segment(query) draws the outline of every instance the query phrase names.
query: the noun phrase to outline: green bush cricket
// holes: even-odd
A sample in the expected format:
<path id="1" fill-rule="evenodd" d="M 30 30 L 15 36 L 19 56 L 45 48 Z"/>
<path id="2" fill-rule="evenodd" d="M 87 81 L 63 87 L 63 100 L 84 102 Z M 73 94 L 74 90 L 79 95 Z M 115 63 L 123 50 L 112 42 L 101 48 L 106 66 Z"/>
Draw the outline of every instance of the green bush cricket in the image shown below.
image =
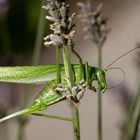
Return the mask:
<path id="1" fill-rule="evenodd" d="M 60 93 L 56 93 L 56 88 L 58 85 L 56 80 L 57 74 L 57 66 L 55 65 L 45 65 L 41 66 L 31 66 L 11 67 L 0 67 L 0 82 L 5 82 L 22 83 L 26 83 L 30 84 L 41 83 L 49 82 L 39 93 L 28 108 L 12 114 L 1 119 L 0 118 L 0 123 L 14 117 L 23 115 L 28 114 L 36 113 L 45 109 L 49 106 L 58 102 L 66 99 L 66 96 Z M 98 84 L 100 89 L 104 92 L 106 91 L 107 87 L 106 81 L 106 77 L 105 73 L 109 70 L 111 65 L 113 64 L 119 59 L 136 49 L 140 47 L 140 46 L 137 46 L 137 47 L 122 55 L 114 61 L 106 68 L 101 68 L 89 66 L 87 62 L 83 64 L 81 59 L 78 60 L 80 60 L 80 64 L 73 64 L 72 66 L 74 74 L 75 83 L 81 82 L 79 81 L 83 79 L 86 81 L 88 89 L 90 89 L 96 91 L 96 90 L 92 85 L 92 81 L 97 81 Z M 60 69 L 62 81 L 65 85 L 64 74 L 64 65 L 60 63 Z"/>

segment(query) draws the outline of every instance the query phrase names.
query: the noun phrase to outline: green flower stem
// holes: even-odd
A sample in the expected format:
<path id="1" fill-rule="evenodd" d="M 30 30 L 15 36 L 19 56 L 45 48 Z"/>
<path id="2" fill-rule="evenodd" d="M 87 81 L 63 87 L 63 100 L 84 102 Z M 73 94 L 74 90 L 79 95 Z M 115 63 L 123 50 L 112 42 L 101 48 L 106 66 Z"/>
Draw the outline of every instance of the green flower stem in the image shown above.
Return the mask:
<path id="1" fill-rule="evenodd" d="M 71 86 L 73 86 L 74 82 L 73 74 L 71 65 L 70 56 L 69 48 L 66 46 L 65 45 L 62 51 L 63 51 L 63 58 L 65 70 L 65 75 L 68 79 L 69 77 L 70 83 L 71 81 Z"/>
<path id="2" fill-rule="evenodd" d="M 56 47 L 56 58 L 57 72 L 57 84 L 61 83 L 61 78 L 60 71 L 59 58 L 59 49 L 60 51 L 59 47 Z"/>
<path id="3" fill-rule="evenodd" d="M 73 111 L 75 118 L 74 123 L 73 121 L 74 128 L 74 132 L 76 139 L 76 140 L 80 140 L 80 123 L 79 114 L 79 110 L 77 106 L 73 105 Z"/>
<path id="4" fill-rule="evenodd" d="M 66 46 L 65 45 L 62 51 L 63 51 L 63 57 L 65 70 L 65 74 L 68 79 L 69 77 L 70 83 L 71 81 L 71 86 L 73 86 L 74 82 L 74 78 L 72 69 L 70 59 L 70 51 L 68 47 Z M 74 119 L 73 126 L 74 130 L 75 140 L 80 140 L 80 126 L 79 115 L 79 111 L 77 106 L 73 104 L 72 104 Z"/>
<path id="5" fill-rule="evenodd" d="M 98 109 L 97 107 L 98 113 L 98 117 L 97 115 L 98 121 L 98 140 L 102 140 L 103 139 L 102 136 L 102 94 L 100 88 L 98 91 L 98 98 L 97 96 L 98 100 L 98 106 L 97 104 Z M 98 67 L 102 67 L 102 48 L 100 45 L 98 48 Z"/>
<path id="6" fill-rule="evenodd" d="M 81 65 L 80 78 L 80 79 L 84 79 L 85 75 L 84 74 L 83 62 L 82 59 L 79 54 L 75 51 L 73 47 L 72 46 L 71 51 L 74 53 L 72 54 L 76 54 L 75 55 L 79 60 L 80 65 Z"/>
<path id="7" fill-rule="evenodd" d="M 40 116 L 41 117 L 55 119 L 64 121 L 68 121 L 73 122 L 75 120 L 72 118 L 67 118 L 59 116 L 48 115 L 46 114 L 33 113 L 32 115 L 36 116 Z"/>
<path id="8" fill-rule="evenodd" d="M 46 19 L 45 18 L 46 12 L 44 9 L 43 10 L 41 6 L 40 15 L 39 23 L 38 27 L 36 39 L 35 46 L 33 54 L 33 60 L 32 61 L 33 65 L 37 65 L 39 62 L 40 55 L 42 43 L 42 39 L 44 34 L 45 24 Z"/>

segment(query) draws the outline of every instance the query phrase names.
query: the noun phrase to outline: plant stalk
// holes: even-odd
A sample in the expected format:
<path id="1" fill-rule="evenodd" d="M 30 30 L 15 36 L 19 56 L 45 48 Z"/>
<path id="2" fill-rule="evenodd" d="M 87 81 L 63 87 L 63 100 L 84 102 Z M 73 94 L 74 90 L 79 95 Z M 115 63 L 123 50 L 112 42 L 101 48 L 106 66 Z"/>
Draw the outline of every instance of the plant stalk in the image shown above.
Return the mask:
<path id="1" fill-rule="evenodd" d="M 63 58 L 65 70 L 65 75 L 67 79 L 68 77 L 71 83 L 71 86 L 73 86 L 74 82 L 73 73 L 71 65 L 70 55 L 70 51 L 68 47 L 67 49 L 67 46 L 64 46 L 63 51 L 62 49 L 63 53 Z"/>
<path id="2" fill-rule="evenodd" d="M 62 52 L 63 50 L 63 57 L 65 70 L 65 74 L 67 78 L 69 78 L 71 85 L 72 87 L 74 84 L 74 78 L 72 69 L 71 65 L 70 56 L 70 51 L 68 47 L 66 46 L 64 46 Z M 80 127 L 79 114 L 79 110 L 77 106 L 73 104 L 72 103 L 72 107 L 74 118 L 73 125 L 75 140 L 80 140 Z"/>
<path id="3" fill-rule="evenodd" d="M 19 129 L 17 139 L 20 140 L 25 140 L 25 126 L 27 125 L 23 125 L 22 121 L 20 124 L 19 122 Z"/>
<path id="4" fill-rule="evenodd" d="M 59 57 L 59 51 L 60 51 L 59 47 L 56 47 L 56 58 L 57 72 L 57 84 L 61 83 L 61 75 L 60 70 Z"/>
<path id="5" fill-rule="evenodd" d="M 78 106 L 74 105 L 73 104 L 73 108 L 74 118 L 75 116 L 73 124 L 74 128 L 75 139 L 78 140 L 80 140 L 80 125 L 79 112 Z"/>
<path id="6" fill-rule="evenodd" d="M 97 99 L 98 103 L 97 107 L 98 113 L 97 112 L 98 116 L 97 114 L 98 124 L 97 128 L 98 132 L 98 140 L 102 140 L 103 139 L 102 134 L 102 94 L 100 89 L 98 89 L 98 94 Z M 98 48 L 98 67 L 101 68 L 102 66 L 102 48 L 100 45 Z"/>
<path id="7" fill-rule="evenodd" d="M 45 10 L 41 8 L 40 12 L 40 16 L 38 28 L 37 33 L 36 39 L 35 46 L 33 54 L 33 58 L 32 63 L 33 65 L 37 65 L 39 62 L 40 55 L 41 51 L 42 41 L 43 36 L 45 27 L 45 23 L 46 19 L 44 18 L 46 13 L 46 11 Z"/>

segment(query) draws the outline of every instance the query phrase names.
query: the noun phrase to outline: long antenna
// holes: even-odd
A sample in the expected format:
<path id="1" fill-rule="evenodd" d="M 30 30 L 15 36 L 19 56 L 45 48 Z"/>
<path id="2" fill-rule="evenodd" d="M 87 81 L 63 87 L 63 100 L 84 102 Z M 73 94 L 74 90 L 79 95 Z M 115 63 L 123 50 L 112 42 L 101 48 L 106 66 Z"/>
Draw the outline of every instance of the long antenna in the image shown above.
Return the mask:
<path id="1" fill-rule="evenodd" d="M 132 49 L 129 51 L 123 54 L 112 62 L 112 63 L 107 66 L 106 69 L 107 69 L 120 59 L 130 53 L 139 48 L 140 48 L 140 44 L 138 44 L 137 47 L 136 47 L 133 49 Z"/>
<path id="2" fill-rule="evenodd" d="M 125 74 L 124 70 L 118 67 L 114 67 L 110 68 L 106 71 L 110 70 L 114 70 L 117 69 L 121 71 L 123 75 L 123 78 L 120 83 L 115 86 L 107 87 L 107 89 L 110 89 L 118 87 L 122 85 L 125 80 Z"/>

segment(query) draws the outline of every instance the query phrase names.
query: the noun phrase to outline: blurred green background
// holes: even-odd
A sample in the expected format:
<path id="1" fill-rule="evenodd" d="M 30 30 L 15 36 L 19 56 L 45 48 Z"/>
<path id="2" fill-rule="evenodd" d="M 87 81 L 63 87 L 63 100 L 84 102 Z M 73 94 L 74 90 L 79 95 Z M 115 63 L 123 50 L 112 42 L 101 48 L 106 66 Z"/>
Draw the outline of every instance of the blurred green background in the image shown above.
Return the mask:
<path id="1" fill-rule="evenodd" d="M 34 46 L 37 30 L 37 28 L 39 20 L 40 8 L 42 4 L 42 1 L 40 0 L 35 1 L 33 0 L 28 1 L 28 0 L 21 1 L 19 0 L 13 0 L 7 1 L 5 0 L 5 7 L 3 3 L 3 5 L 5 8 L 0 14 L 0 52 L 3 53 L 10 53 L 17 52 L 19 53 L 28 52 L 32 50 Z M 4 0 L 0 0 L 3 1 L 4 4 Z"/>

